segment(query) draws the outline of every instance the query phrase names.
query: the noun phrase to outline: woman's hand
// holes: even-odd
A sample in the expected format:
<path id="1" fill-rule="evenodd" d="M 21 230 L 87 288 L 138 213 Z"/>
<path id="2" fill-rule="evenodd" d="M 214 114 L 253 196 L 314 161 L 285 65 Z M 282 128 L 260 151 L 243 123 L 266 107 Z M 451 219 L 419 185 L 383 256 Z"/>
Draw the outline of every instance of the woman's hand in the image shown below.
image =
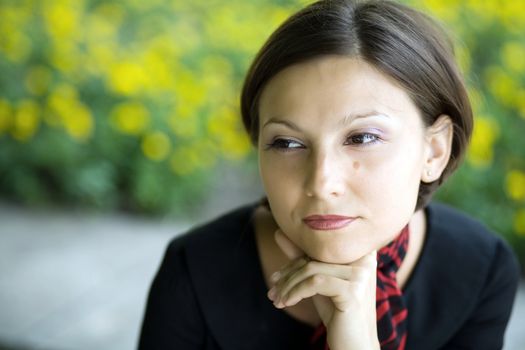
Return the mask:
<path id="1" fill-rule="evenodd" d="M 300 249 L 284 235 L 281 230 L 276 230 L 275 239 L 278 245 L 291 261 L 280 270 L 274 273 L 271 278 L 274 285 L 268 293 L 268 297 L 273 301 L 276 307 L 281 308 L 295 305 L 303 299 L 312 297 L 315 307 L 327 330 L 327 340 L 331 350 L 374 349 L 380 349 L 377 333 L 376 316 L 376 273 L 377 264 L 376 251 L 371 252 L 353 263 L 344 265 L 324 263 L 312 260 Z"/>

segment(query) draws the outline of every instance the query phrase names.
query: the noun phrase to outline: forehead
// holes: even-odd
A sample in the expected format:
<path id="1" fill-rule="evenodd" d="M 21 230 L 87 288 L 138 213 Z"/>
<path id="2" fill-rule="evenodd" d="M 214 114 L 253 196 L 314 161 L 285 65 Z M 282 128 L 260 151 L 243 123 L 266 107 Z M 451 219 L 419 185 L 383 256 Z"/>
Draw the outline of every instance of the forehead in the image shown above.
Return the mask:
<path id="1" fill-rule="evenodd" d="M 405 90 L 392 79 L 379 71 L 374 67 L 361 59 L 342 56 L 326 56 L 287 67 L 274 76 L 264 87 L 259 104 L 259 113 L 262 124 L 267 119 L 277 116 L 282 117 L 297 118 L 321 116 L 325 119 L 330 116 L 339 117 L 350 114 L 367 113 L 371 111 L 397 116 L 412 114 L 419 116 L 418 110 Z"/>

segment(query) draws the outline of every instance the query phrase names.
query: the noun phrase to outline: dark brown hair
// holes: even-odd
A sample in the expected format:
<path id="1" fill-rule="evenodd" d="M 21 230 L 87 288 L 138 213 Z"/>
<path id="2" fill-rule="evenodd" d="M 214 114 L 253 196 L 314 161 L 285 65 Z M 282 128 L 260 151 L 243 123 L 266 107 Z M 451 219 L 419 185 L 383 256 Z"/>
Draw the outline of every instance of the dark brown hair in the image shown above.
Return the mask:
<path id="1" fill-rule="evenodd" d="M 450 116 L 453 124 L 453 136 L 451 156 L 447 165 L 440 178 L 432 183 L 421 182 L 416 209 L 425 207 L 433 193 L 457 167 L 465 152 L 473 127 L 472 111 L 463 80 L 455 61 L 452 43 L 438 24 L 423 13 L 392 1 L 322 0 L 310 5 L 288 18 L 268 39 L 256 56 L 245 78 L 241 96 L 241 112 L 244 126 L 251 138 L 253 144 L 257 145 L 259 130 L 259 99 L 264 87 L 272 77 L 288 66 L 326 55 L 341 55 L 360 58 L 395 80 L 405 89 L 420 112 L 425 126 L 431 126 L 442 113 Z"/>

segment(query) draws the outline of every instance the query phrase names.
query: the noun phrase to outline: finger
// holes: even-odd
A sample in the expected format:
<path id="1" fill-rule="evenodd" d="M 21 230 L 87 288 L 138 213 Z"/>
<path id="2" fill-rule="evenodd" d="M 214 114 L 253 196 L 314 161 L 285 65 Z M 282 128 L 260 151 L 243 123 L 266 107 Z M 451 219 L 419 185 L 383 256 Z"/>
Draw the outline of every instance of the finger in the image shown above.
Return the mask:
<path id="1" fill-rule="evenodd" d="M 274 283 L 276 283 L 284 277 L 288 276 L 288 275 L 304 266 L 310 259 L 305 256 L 302 256 L 302 257 L 292 260 L 286 264 L 282 266 L 279 270 L 275 272 L 270 276 L 270 280 Z"/>
<path id="2" fill-rule="evenodd" d="M 363 301 L 366 297 L 366 284 L 361 282 L 352 282 L 343 280 L 332 276 L 322 275 L 318 274 L 310 277 L 292 289 L 288 296 L 278 302 L 276 307 L 281 308 L 295 305 L 302 300 L 308 298 L 318 295 L 329 297 L 333 302 L 335 307 L 340 311 L 344 312 L 363 304 Z"/>
<path id="3" fill-rule="evenodd" d="M 335 264 L 312 260 L 307 257 L 299 258 L 285 266 L 274 275 L 274 282 L 278 285 L 283 285 L 287 283 L 295 284 L 315 274 L 324 274 L 333 276 L 345 280 L 357 282 L 369 278 L 375 282 L 377 271 L 377 255 L 376 251 L 372 251 L 351 264 Z"/>
<path id="4" fill-rule="evenodd" d="M 311 276 L 300 285 L 295 286 L 292 293 L 277 299 L 274 303 L 276 307 L 281 308 L 294 305 L 303 299 L 315 296 L 316 294 L 320 294 L 321 284 L 325 283 L 328 276 L 321 275 Z M 329 297 L 332 295 L 324 295 Z"/>
<path id="5" fill-rule="evenodd" d="M 286 297 L 290 290 L 310 277 L 318 274 L 332 276 L 344 280 L 352 282 L 365 282 L 375 277 L 373 269 L 369 267 L 345 265 L 339 265 L 331 264 L 315 261 L 310 261 L 294 271 L 290 271 L 289 276 L 283 275 L 281 279 L 276 284 L 276 296 Z"/>
<path id="6" fill-rule="evenodd" d="M 291 261 L 285 265 L 279 270 L 275 272 L 270 276 L 270 280 L 273 284 L 272 289 L 271 287 L 266 296 L 273 301 L 277 301 L 275 300 L 282 295 L 279 292 L 283 284 L 288 280 L 290 275 L 295 271 L 301 268 L 305 264 L 310 260 L 305 257 L 301 257 Z"/>
<path id="7" fill-rule="evenodd" d="M 277 244 L 287 257 L 291 260 L 295 259 L 304 255 L 304 252 L 284 234 L 282 230 L 279 229 L 274 232 L 274 238 Z"/>

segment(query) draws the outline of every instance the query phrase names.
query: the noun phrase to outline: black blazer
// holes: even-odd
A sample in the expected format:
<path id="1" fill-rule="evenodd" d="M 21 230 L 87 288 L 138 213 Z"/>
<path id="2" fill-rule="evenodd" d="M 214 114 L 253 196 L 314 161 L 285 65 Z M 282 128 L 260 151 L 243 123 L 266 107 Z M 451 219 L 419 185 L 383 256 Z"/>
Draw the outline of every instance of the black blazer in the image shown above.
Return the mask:
<path id="1" fill-rule="evenodd" d="M 139 349 L 222 349 L 226 350 L 241 349 L 308 349 L 307 341 L 313 331 L 312 327 L 293 318 L 283 311 L 275 308 L 265 295 L 267 291 L 255 242 L 252 216 L 257 203 L 239 208 L 173 239 L 167 249 L 163 261 L 151 287 L 139 341 Z M 518 285 L 519 271 L 517 260 L 506 243 L 477 221 L 447 206 L 433 203 L 425 209 L 427 217 L 427 233 L 421 256 L 403 291 L 408 310 L 408 327 L 407 350 L 460 349 L 490 350 L 502 348 L 504 334 Z"/>

